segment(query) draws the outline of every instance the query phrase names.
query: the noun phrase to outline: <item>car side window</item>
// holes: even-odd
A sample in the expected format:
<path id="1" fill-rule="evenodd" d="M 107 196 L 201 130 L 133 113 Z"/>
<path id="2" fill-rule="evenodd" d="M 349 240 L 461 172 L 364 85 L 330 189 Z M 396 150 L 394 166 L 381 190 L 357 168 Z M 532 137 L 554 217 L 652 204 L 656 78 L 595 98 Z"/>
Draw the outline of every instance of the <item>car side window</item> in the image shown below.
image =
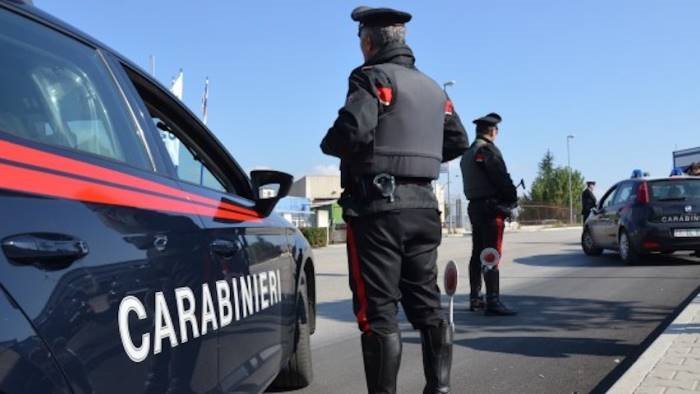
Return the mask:
<path id="1" fill-rule="evenodd" d="M 143 169 L 153 169 L 143 139 L 113 78 L 97 50 L 47 27 L 10 12 L 0 9 L 0 83 L 0 132 L 38 143 L 79 151 L 127 163 Z"/>
<path id="2" fill-rule="evenodd" d="M 146 102 L 153 124 L 158 130 L 160 138 L 168 154 L 168 158 L 174 169 L 178 179 L 195 185 L 202 186 L 224 193 L 228 191 L 223 183 L 212 171 L 198 148 L 191 142 L 184 138 L 184 131 L 180 128 L 163 114 L 151 103 Z"/>
<path id="3" fill-rule="evenodd" d="M 625 204 L 630 201 L 634 198 L 637 198 L 634 192 L 635 188 L 635 184 L 628 182 L 619 187 L 615 195 L 613 205 L 620 205 Z"/>
<path id="4" fill-rule="evenodd" d="M 617 187 L 613 187 L 613 188 L 609 190 L 603 198 L 600 204 L 601 209 L 604 209 L 613 205 L 613 198 L 615 194 L 615 191 Z"/>

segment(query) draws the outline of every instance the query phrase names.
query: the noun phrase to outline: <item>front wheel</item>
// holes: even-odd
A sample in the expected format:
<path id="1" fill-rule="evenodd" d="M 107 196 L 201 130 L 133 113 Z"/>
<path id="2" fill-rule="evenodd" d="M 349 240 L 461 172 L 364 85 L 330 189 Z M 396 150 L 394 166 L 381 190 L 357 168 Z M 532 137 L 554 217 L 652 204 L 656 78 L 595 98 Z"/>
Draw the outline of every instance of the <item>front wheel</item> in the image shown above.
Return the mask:
<path id="1" fill-rule="evenodd" d="M 306 276 L 302 269 L 299 287 L 297 321 L 297 327 L 295 337 L 295 349 L 294 353 L 287 364 L 279 373 L 272 385 L 273 388 L 287 390 L 303 388 L 311 384 L 313 377 L 312 363 L 310 341 L 310 334 L 311 330 L 310 323 L 312 317 L 310 309 L 308 293 L 308 286 Z"/>
<path id="2" fill-rule="evenodd" d="M 591 256 L 598 256 L 602 254 L 603 250 L 602 248 L 596 246 L 595 241 L 594 241 L 589 229 L 585 228 L 582 235 L 581 240 L 582 249 L 586 255 Z"/>
<path id="3" fill-rule="evenodd" d="M 619 237 L 619 250 L 621 259 L 625 264 L 629 265 L 633 265 L 639 263 L 641 259 L 641 256 L 632 243 L 626 230 L 621 230 Z"/>

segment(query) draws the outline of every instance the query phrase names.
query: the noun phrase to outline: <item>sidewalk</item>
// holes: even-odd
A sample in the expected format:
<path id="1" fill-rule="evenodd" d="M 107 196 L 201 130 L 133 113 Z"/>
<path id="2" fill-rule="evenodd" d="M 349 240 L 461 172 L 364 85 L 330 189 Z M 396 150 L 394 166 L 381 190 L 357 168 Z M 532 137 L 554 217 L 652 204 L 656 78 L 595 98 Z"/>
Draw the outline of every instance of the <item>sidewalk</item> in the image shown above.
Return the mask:
<path id="1" fill-rule="evenodd" d="M 609 393 L 675 393 L 700 392 L 700 293 L 696 296 L 679 315 L 612 387 Z"/>

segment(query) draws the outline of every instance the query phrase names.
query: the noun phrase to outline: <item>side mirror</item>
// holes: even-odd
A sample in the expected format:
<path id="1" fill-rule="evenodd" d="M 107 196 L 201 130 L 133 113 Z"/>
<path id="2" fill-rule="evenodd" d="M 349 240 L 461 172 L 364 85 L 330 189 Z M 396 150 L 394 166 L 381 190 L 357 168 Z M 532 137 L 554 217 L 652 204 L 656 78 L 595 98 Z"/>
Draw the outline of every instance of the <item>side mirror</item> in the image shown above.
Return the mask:
<path id="1" fill-rule="evenodd" d="M 293 180 L 292 176 L 286 173 L 269 170 L 255 170 L 251 172 L 251 180 L 253 191 L 256 196 L 256 201 L 255 209 L 261 216 L 265 217 L 269 216 L 272 211 L 279 200 L 287 196 L 291 188 Z"/>
<path id="2" fill-rule="evenodd" d="M 592 209 L 591 207 L 590 214 L 595 215 L 599 213 L 599 209 L 597 207 L 593 207 Z"/>

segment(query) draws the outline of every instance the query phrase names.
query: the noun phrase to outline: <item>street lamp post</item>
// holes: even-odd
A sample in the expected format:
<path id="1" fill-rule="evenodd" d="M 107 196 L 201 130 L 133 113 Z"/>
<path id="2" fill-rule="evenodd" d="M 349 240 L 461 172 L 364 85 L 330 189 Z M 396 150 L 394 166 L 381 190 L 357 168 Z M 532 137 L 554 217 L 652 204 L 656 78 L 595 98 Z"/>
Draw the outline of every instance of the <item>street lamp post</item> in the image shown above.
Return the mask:
<path id="1" fill-rule="evenodd" d="M 570 157 L 570 141 L 575 137 L 572 135 L 567 135 L 567 156 L 568 178 L 568 185 L 569 201 L 570 219 L 570 223 L 574 222 L 573 206 L 572 185 L 572 173 Z"/>
<path id="2" fill-rule="evenodd" d="M 450 189 L 450 166 L 448 161 L 447 166 L 447 204 L 448 218 L 447 216 L 448 224 L 448 234 L 453 233 L 453 228 L 452 219 L 453 213 L 451 209 L 451 204 L 450 200 L 451 196 Z M 452 80 L 443 83 L 443 91 L 447 97 L 447 87 L 455 85 L 456 81 Z"/>

